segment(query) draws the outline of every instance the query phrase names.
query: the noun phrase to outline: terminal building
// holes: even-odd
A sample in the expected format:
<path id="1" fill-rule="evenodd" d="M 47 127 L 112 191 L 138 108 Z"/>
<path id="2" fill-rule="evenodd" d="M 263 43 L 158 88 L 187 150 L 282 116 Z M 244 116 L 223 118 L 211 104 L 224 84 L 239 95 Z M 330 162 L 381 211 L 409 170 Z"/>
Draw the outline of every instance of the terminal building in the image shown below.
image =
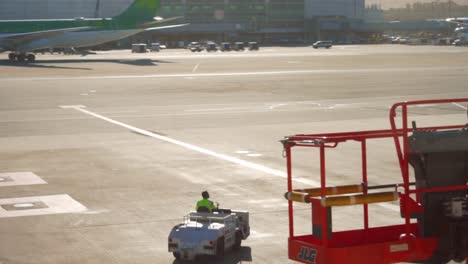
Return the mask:
<path id="1" fill-rule="evenodd" d="M 167 30 L 166 38 L 172 39 L 171 34 L 183 35 L 183 39 L 196 41 L 207 39 L 219 41 L 231 41 L 235 39 L 257 41 L 264 43 L 304 43 L 322 39 L 328 39 L 336 41 L 349 41 L 361 38 L 365 38 L 370 34 L 375 33 L 365 27 L 365 0 L 161 0 L 161 7 L 159 15 L 163 17 L 180 16 L 184 18 L 180 22 L 190 23 L 189 27 Z"/>
<path id="2" fill-rule="evenodd" d="M 185 27 L 169 29 L 149 35 L 135 37 L 140 39 L 149 38 L 153 41 L 159 41 L 168 43 L 210 40 L 219 42 L 226 41 L 257 41 L 263 43 L 306 43 L 321 39 L 348 42 L 367 38 L 377 32 L 367 25 L 365 20 L 366 16 L 365 0 L 160 0 L 160 8 L 156 16 L 167 17 L 182 17 L 173 23 L 190 23 Z M 134 0 L 1 0 L 0 5 L 0 19 L 68 18 L 83 17 L 111 17 L 123 12 Z"/>

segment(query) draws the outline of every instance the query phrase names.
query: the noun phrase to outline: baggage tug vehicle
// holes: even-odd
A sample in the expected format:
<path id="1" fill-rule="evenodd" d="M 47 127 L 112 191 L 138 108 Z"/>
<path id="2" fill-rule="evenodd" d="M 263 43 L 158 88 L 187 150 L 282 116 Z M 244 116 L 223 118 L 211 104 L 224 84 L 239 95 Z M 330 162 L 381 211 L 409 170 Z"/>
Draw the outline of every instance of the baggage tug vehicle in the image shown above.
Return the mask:
<path id="1" fill-rule="evenodd" d="M 211 213 L 205 212 L 191 212 L 184 217 L 183 223 L 174 226 L 171 231 L 168 238 L 168 251 L 173 253 L 175 259 L 194 260 L 200 256 L 210 256 L 223 257 L 225 252 L 231 250 L 236 250 L 240 249 L 242 240 L 247 239 L 250 234 L 249 217 L 249 212 L 245 211 L 224 209 L 218 209 Z"/>

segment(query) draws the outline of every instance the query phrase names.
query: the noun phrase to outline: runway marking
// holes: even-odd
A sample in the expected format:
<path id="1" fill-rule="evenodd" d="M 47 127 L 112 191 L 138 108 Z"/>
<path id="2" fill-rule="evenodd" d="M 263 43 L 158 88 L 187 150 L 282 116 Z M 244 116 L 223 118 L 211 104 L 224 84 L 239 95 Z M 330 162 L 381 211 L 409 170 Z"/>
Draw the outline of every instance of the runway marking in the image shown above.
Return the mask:
<path id="1" fill-rule="evenodd" d="M 55 214 L 70 213 L 77 213 L 86 212 L 88 209 L 65 193 L 60 195 L 39 196 L 1 199 L 0 200 L 0 218 L 41 215 Z M 33 206 L 26 206 L 31 205 Z"/>
<path id="2" fill-rule="evenodd" d="M 202 109 L 184 110 L 184 112 L 203 112 L 212 111 L 216 112 L 218 111 L 235 110 L 244 110 L 249 109 L 251 108 L 243 107 L 238 107 L 234 108 L 220 108 Z"/>
<path id="3" fill-rule="evenodd" d="M 170 74 L 159 74 L 137 75 L 118 75 L 100 76 L 62 77 L 41 77 L 19 78 L 0 78 L 3 81 L 38 81 L 61 80 L 95 80 L 118 79 L 132 79 L 155 78 L 179 78 L 221 77 L 236 77 L 255 76 L 280 75 L 303 74 L 335 74 L 358 73 L 378 73 L 401 72 L 422 71 L 461 70 L 467 70 L 467 67 L 415 67 L 413 68 L 385 68 L 379 69 L 373 68 L 351 69 L 327 69 L 305 70 L 289 70 L 267 71 L 236 72 L 205 73 L 201 74 L 192 73 Z"/>
<path id="4" fill-rule="evenodd" d="M 38 176 L 32 172 L 10 172 L 8 173 L 0 173 L 0 187 L 7 186 L 27 185 L 46 184 L 48 184 Z"/>
<path id="5" fill-rule="evenodd" d="M 250 233 L 250 238 L 253 239 L 262 239 L 267 238 L 274 237 L 274 234 L 270 233 L 261 233 L 254 230 L 251 230 Z"/>
<path id="6" fill-rule="evenodd" d="M 277 104 L 276 104 L 269 106 L 269 109 L 272 110 L 278 107 L 286 106 L 288 104 L 284 103 L 279 103 Z"/>
<path id="7" fill-rule="evenodd" d="M 63 108 L 73 109 L 94 117 L 108 122 L 125 128 L 137 133 L 151 137 L 157 139 L 180 146 L 185 148 L 191 150 L 236 164 L 245 167 L 266 173 L 272 175 L 284 178 L 288 176 L 285 172 L 269 168 L 263 165 L 258 164 L 223 154 L 197 146 L 161 135 L 120 122 L 85 109 L 79 106 L 60 106 Z M 319 186 L 318 182 L 317 182 L 308 179 L 307 183 Z"/>
<path id="8" fill-rule="evenodd" d="M 198 68 L 200 64 L 201 63 L 198 64 L 193 68 L 192 73 L 196 72 L 196 71 Z"/>
<path id="9" fill-rule="evenodd" d="M 465 110 L 468 110 L 468 108 L 460 104 L 456 103 L 452 103 L 452 104 Z"/>
<path id="10" fill-rule="evenodd" d="M 400 212 L 400 206 L 392 203 L 378 203 L 377 205 L 384 208 L 389 209 L 393 211 Z"/>

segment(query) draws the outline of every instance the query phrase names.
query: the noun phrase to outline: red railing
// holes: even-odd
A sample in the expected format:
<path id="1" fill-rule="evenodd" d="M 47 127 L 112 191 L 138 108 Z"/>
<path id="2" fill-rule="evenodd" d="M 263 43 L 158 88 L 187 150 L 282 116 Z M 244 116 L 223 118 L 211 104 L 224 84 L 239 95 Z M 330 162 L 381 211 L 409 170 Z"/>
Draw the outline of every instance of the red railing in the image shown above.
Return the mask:
<path id="1" fill-rule="evenodd" d="M 397 154 L 402 177 L 403 183 L 394 184 L 395 190 L 398 186 L 403 188 L 403 192 L 399 193 L 400 197 L 400 206 L 405 219 L 405 230 L 407 239 L 414 237 L 414 233 L 415 225 L 410 223 L 410 217 L 412 212 L 416 212 L 418 209 L 409 194 L 418 194 L 428 192 L 437 192 L 459 190 L 468 190 L 468 186 L 453 186 L 441 188 L 417 189 L 410 189 L 410 185 L 414 185 L 409 181 L 409 149 L 408 140 L 409 134 L 415 130 L 420 131 L 437 131 L 462 128 L 466 125 L 457 125 L 411 128 L 408 127 L 408 106 L 419 105 L 457 103 L 468 103 L 468 98 L 461 99 L 430 100 L 403 102 L 394 104 L 391 108 L 390 113 L 390 119 L 391 129 L 387 130 L 380 130 L 338 133 L 316 134 L 300 134 L 288 137 L 282 141 L 285 149 L 287 164 L 287 177 L 288 193 L 293 192 L 292 177 L 292 147 L 298 146 L 307 147 L 315 147 L 319 148 L 320 156 L 320 197 L 315 198 L 311 197 L 306 199 L 313 204 L 317 204 L 318 198 L 322 199 L 326 197 L 326 165 L 325 152 L 326 148 L 336 148 L 339 143 L 350 141 L 356 141 L 361 143 L 361 165 L 362 169 L 361 182 L 364 187 L 362 193 L 367 196 L 369 188 L 367 176 L 367 140 L 381 138 L 393 138 Z M 320 243 L 321 246 L 326 247 L 329 245 L 327 215 L 323 207 L 320 223 L 322 232 Z M 289 199 L 288 203 L 289 225 L 289 237 L 294 238 L 294 212 L 293 201 Z M 368 204 L 363 202 L 363 231 L 365 235 L 369 230 L 369 219 Z M 402 124 L 399 129 L 396 125 L 395 118 L 400 107 L 401 111 Z"/>

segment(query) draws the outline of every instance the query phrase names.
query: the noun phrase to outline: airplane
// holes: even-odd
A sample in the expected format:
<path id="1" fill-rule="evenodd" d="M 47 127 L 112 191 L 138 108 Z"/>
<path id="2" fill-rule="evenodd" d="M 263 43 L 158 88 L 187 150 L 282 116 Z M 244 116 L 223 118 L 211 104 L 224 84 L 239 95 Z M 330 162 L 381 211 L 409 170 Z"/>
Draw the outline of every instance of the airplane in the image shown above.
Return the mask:
<path id="1" fill-rule="evenodd" d="M 0 20 L 0 52 L 11 51 L 8 56 L 10 61 L 25 62 L 23 61 L 34 62 L 36 58 L 32 51 L 43 49 L 64 48 L 76 48 L 93 46 L 122 39 L 142 32 L 189 25 L 187 24 L 171 25 L 154 27 L 156 24 L 171 21 L 181 17 L 176 17 L 165 19 L 158 17 L 154 17 L 159 6 L 159 0 L 135 0 L 123 13 L 111 18 L 89 18 L 61 19 L 10 20 Z"/>

